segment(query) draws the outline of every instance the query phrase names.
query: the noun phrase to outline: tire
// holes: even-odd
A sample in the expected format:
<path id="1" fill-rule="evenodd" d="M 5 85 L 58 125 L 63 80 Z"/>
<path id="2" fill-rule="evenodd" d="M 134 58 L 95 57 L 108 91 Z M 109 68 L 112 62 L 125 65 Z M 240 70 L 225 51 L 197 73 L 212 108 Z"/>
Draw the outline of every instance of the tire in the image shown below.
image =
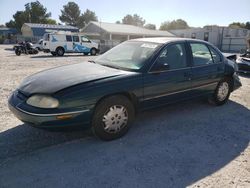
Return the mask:
<path id="1" fill-rule="evenodd" d="M 65 51 L 64 50 L 62 47 L 58 47 L 56 50 L 56 54 L 59 56 L 63 56 Z"/>
<path id="2" fill-rule="evenodd" d="M 94 115 L 92 121 L 92 130 L 94 134 L 95 135 L 101 139 L 107 141 L 119 138 L 126 134 L 130 127 L 133 120 L 134 120 L 135 114 L 135 110 L 133 105 L 127 97 L 120 95 L 115 95 L 117 96 L 113 96 L 105 98 L 98 104 L 95 110 Z"/>
<path id="3" fill-rule="evenodd" d="M 18 56 L 22 55 L 21 54 L 21 51 L 20 50 L 16 48 L 15 50 L 15 54 Z"/>
<path id="4" fill-rule="evenodd" d="M 33 52 L 33 54 L 38 54 L 40 52 L 36 49 L 34 49 Z"/>
<path id="5" fill-rule="evenodd" d="M 215 105 L 219 106 L 225 104 L 228 100 L 232 90 L 232 83 L 230 79 L 226 78 L 222 80 L 218 83 L 218 84 L 216 89 L 212 97 L 212 98 L 209 99 L 209 102 Z"/>
<path id="6" fill-rule="evenodd" d="M 94 56 L 97 54 L 97 50 L 94 48 L 93 47 L 90 51 L 90 54 Z"/>
<path id="7" fill-rule="evenodd" d="M 55 52 L 51 52 L 52 55 L 55 56 L 58 54 Z"/>

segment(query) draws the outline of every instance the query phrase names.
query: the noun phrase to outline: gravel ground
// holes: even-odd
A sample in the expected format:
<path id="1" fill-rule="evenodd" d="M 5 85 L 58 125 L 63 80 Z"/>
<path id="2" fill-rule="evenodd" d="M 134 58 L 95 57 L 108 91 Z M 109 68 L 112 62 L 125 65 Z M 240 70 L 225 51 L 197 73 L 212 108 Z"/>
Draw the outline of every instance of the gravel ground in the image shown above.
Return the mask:
<path id="1" fill-rule="evenodd" d="M 211 106 L 207 102 L 199 100 L 179 103 L 141 113 L 137 118 L 130 132 L 123 138 L 109 142 L 103 142 L 93 137 L 88 131 L 76 130 L 65 130 L 58 132 L 41 130 L 27 126 L 15 118 L 7 108 L 7 99 L 10 94 L 20 83 L 23 78 L 35 72 L 57 66 L 80 62 L 94 58 L 80 55 L 70 55 L 63 57 L 52 57 L 42 53 L 35 56 L 15 56 L 14 52 L 10 50 L 11 46 L 1 45 L 0 50 L 0 168 L 0 187 L 108 187 L 214 187 L 250 187 L 250 96 L 250 76 L 240 77 L 244 86 L 232 94 L 228 103 L 220 107 Z"/>

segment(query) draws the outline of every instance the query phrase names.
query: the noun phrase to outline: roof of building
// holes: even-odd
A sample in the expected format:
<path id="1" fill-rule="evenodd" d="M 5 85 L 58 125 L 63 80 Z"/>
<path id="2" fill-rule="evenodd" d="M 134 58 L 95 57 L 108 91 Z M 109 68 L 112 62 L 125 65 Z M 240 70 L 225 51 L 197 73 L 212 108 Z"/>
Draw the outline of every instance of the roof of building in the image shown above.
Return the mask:
<path id="1" fill-rule="evenodd" d="M 147 29 L 145 28 L 132 25 L 124 24 L 109 23 L 101 22 L 96 22 L 92 21 L 84 28 L 88 27 L 88 25 L 93 24 L 100 28 L 108 33 L 115 34 L 120 34 L 133 35 L 137 35 L 154 36 L 161 36 L 174 37 L 175 35 L 167 31 L 153 30 Z"/>
<path id="2" fill-rule="evenodd" d="M 62 29 L 66 30 L 64 29 L 73 29 L 78 30 L 78 28 L 73 26 L 66 25 L 62 25 L 48 24 L 31 23 L 23 23 L 26 25 L 32 28 L 38 28 L 53 29 L 58 29 L 58 30 Z"/>

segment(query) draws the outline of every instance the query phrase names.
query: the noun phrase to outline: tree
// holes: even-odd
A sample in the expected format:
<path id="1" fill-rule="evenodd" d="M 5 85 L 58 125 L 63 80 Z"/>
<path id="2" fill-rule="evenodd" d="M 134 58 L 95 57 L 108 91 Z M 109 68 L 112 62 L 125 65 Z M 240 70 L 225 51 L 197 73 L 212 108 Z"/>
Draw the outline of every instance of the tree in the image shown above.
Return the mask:
<path id="1" fill-rule="evenodd" d="M 228 25 L 230 26 L 228 27 L 236 29 L 241 28 L 250 29 L 250 22 L 249 21 L 245 23 L 235 22 L 232 23 Z"/>
<path id="2" fill-rule="evenodd" d="M 51 16 L 51 12 L 47 13 L 47 9 L 38 1 L 34 1 L 36 2 L 33 2 L 25 4 L 25 14 L 27 14 L 30 23 L 47 23 L 47 18 L 48 20 Z"/>
<path id="3" fill-rule="evenodd" d="M 117 22 L 116 20 L 116 24 L 120 24 L 122 23 L 118 20 Z"/>
<path id="4" fill-rule="evenodd" d="M 245 28 L 250 30 L 250 22 L 246 22 L 245 27 Z"/>
<path id="5" fill-rule="evenodd" d="M 97 21 L 97 17 L 95 13 L 96 12 L 90 11 L 88 8 L 82 15 L 79 7 L 76 3 L 72 2 L 68 2 L 68 4 L 63 6 L 63 10 L 61 10 L 61 16 L 59 16 L 59 18 L 62 22 L 67 24 L 68 25 L 77 26 L 75 27 L 81 28 L 83 27 L 91 21 Z"/>
<path id="6" fill-rule="evenodd" d="M 145 20 L 141 17 L 139 15 L 135 14 L 133 16 L 128 14 L 129 15 L 127 15 L 122 19 L 122 23 L 125 24 L 133 25 L 143 27 L 144 23 L 145 25 Z"/>
<path id="7" fill-rule="evenodd" d="M 34 1 L 36 2 L 33 2 L 25 4 L 25 10 L 23 11 L 17 11 L 13 16 L 13 20 L 11 20 L 8 22 L 6 24 L 7 27 L 15 28 L 20 32 L 23 24 L 28 22 L 29 23 L 45 23 L 43 24 L 52 23 L 56 23 L 56 21 L 51 19 L 50 20 L 51 13 L 48 13 L 46 8 L 38 1 Z"/>
<path id="8" fill-rule="evenodd" d="M 80 17 L 77 23 L 77 26 L 80 28 L 82 28 L 86 25 L 91 21 L 97 21 L 97 17 L 95 13 L 96 12 L 90 11 L 88 8 Z"/>
<path id="9" fill-rule="evenodd" d="M 154 24 L 147 24 L 143 27 L 151 30 L 156 30 L 156 25 Z"/>
<path id="10" fill-rule="evenodd" d="M 174 20 L 170 22 L 171 21 L 166 21 L 161 24 L 160 29 L 161 30 L 171 30 L 180 29 L 184 29 L 189 28 L 189 27 L 186 21 L 185 21 L 181 19 L 176 19 L 178 20 Z"/>
<path id="11" fill-rule="evenodd" d="M 77 21 L 78 23 L 81 12 L 78 5 L 76 3 L 72 2 L 67 2 L 69 3 L 63 6 L 63 10 L 61 10 L 61 16 L 60 14 L 59 18 L 62 22 L 72 26 L 77 26 Z"/>

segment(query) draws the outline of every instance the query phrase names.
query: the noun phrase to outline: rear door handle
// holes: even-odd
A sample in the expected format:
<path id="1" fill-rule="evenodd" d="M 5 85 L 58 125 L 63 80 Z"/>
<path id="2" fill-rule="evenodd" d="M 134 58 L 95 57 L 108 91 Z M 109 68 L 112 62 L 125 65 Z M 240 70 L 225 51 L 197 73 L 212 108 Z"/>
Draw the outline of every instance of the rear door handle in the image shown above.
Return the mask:
<path id="1" fill-rule="evenodd" d="M 190 72 L 185 72 L 184 75 L 184 77 L 188 78 L 188 80 L 191 80 L 192 78 L 191 79 L 192 75 Z"/>

